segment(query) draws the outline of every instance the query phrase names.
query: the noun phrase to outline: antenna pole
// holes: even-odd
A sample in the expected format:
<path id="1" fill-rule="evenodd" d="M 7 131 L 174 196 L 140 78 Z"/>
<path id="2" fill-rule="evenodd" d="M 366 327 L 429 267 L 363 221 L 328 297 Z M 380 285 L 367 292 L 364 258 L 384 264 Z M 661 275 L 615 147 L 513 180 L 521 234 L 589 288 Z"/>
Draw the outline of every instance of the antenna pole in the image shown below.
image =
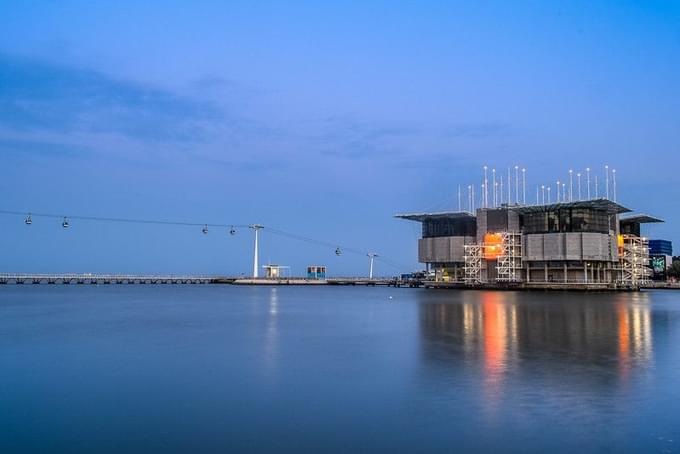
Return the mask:
<path id="1" fill-rule="evenodd" d="M 587 197 L 589 201 L 591 199 L 590 184 L 590 167 L 586 168 L 587 180 Z"/>
<path id="2" fill-rule="evenodd" d="M 581 193 L 581 173 L 577 173 L 577 182 L 578 194 L 578 198 L 579 202 L 582 198 Z"/>
<path id="3" fill-rule="evenodd" d="M 522 168 L 522 204 L 526 206 L 526 168 Z"/>
<path id="4" fill-rule="evenodd" d="M 616 175 L 616 169 L 614 169 L 612 170 L 613 188 L 613 201 L 616 202 L 617 200 L 617 194 Z"/>

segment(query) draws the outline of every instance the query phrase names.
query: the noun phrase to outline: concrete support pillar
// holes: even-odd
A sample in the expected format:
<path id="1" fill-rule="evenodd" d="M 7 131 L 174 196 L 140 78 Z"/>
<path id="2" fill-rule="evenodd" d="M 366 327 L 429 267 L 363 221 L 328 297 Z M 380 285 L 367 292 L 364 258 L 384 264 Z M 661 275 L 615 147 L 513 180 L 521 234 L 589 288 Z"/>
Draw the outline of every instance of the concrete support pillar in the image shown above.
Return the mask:
<path id="1" fill-rule="evenodd" d="M 563 279 L 566 284 L 568 280 L 568 268 L 567 263 L 564 263 L 563 266 Z"/>
<path id="2" fill-rule="evenodd" d="M 548 266 L 547 262 L 545 263 L 544 264 L 544 282 L 548 282 Z"/>

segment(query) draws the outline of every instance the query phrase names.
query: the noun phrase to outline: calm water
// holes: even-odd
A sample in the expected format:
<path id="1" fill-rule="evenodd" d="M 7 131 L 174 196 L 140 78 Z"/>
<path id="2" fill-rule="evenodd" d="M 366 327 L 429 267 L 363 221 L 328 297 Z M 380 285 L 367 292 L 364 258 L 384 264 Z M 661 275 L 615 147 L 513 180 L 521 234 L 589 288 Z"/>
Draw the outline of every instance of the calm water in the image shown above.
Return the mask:
<path id="1" fill-rule="evenodd" d="M 680 292 L 646 292 L 638 294 L 565 294 L 439 291 L 376 288 L 187 286 L 7 286 L 0 288 L 0 451 L 122 452 L 333 451 L 342 452 L 379 451 L 632 452 L 680 452 Z"/>

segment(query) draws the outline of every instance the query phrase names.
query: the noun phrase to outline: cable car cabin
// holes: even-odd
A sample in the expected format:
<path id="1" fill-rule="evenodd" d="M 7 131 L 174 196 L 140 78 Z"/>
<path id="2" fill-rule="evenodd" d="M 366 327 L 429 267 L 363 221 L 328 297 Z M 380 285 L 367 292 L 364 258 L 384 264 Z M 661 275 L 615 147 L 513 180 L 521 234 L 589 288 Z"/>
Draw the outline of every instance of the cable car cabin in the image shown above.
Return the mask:
<path id="1" fill-rule="evenodd" d="M 308 266 L 307 269 L 307 278 L 310 279 L 325 279 L 326 277 L 326 266 Z"/>

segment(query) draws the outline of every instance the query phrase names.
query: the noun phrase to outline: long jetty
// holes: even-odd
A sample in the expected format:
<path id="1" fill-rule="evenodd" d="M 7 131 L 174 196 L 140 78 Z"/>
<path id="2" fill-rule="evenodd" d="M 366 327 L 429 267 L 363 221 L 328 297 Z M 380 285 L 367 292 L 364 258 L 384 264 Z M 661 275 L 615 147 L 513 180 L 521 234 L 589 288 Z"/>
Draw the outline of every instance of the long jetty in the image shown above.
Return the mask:
<path id="1" fill-rule="evenodd" d="M 57 284 L 68 285 L 73 284 L 77 285 L 146 284 L 222 284 L 245 285 L 318 285 L 369 286 L 420 287 L 422 282 L 410 279 L 406 280 L 395 278 L 354 278 L 350 277 L 342 278 L 313 279 L 297 278 L 279 278 L 275 279 L 219 276 L 173 275 L 106 274 L 93 274 L 89 273 L 81 274 L 69 273 L 63 274 L 0 273 L 0 285 L 12 284 L 17 285 L 31 284 L 38 285 L 42 284 L 53 285 Z"/>

